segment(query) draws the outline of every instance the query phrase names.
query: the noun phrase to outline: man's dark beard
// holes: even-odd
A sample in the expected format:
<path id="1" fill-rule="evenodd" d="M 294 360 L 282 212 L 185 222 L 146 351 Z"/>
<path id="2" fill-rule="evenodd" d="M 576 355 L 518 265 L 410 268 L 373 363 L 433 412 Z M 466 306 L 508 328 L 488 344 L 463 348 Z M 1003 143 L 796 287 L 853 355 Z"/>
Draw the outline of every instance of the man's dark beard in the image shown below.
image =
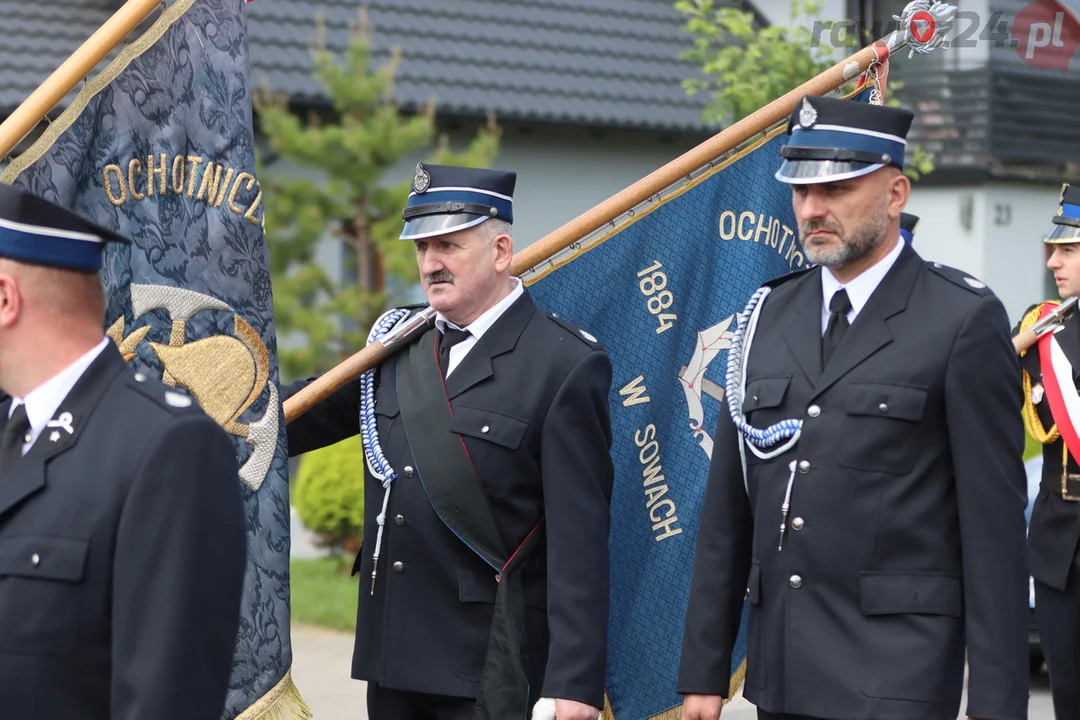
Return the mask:
<path id="1" fill-rule="evenodd" d="M 887 197 L 864 224 L 852 231 L 848 237 L 844 235 L 841 228 L 825 221 L 811 221 L 800 227 L 800 238 L 806 257 L 811 263 L 835 270 L 847 266 L 863 257 L 881 244 L 885 237 L 888 220 L 886 212 Z M 826 230 L 835 234 L 840 240 L 840 247 L 818 247 L 805 239 L 808 234 L 820 230 Z"/>

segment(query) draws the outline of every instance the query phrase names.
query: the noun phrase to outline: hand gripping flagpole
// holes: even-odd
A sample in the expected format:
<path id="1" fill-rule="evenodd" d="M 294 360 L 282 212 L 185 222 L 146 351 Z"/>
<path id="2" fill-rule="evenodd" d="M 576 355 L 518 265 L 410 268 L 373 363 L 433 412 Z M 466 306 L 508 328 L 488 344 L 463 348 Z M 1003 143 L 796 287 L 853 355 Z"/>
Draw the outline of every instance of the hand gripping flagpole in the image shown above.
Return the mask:
<path id="1" fill-rule="evenodd" d="M 786 119 L 803 95 L 824 95 L 863 74 L 873 63 L 882 64 L 893 54 L 904 48 L 922 54 L 940 46 L 950 32 L 957 7 L 937 0 L 916 0 L 907 6 L 899 19 L 899 29 L 856 53 L 736 123 L 516 254 L 511 262 L 511 273 L 516 276 L 545 262 L 553 256 L 704 166 Z M 289 423 L 347 383 L 384 360 L 392 350 L 406 345 L 420 336 L 434 321 L 434 310 L 428 308 L 377 341 L 373 342 L 298 392 L 284 403 L 285 422 Z"/>
<path id="2" fill-rule="evenodd" d="M 1036 342 L 1039 338 L 1048 333 L 1054 332 L 1061 327 L 1065 318 L 1078 302 L 1078 298 L 1070 297 L 1062 302 L 1057 308 L 1029 328 L 1024 329 L 1017 333 L 1012 339 L 1014 347 L 1018 354 L 1022 354 Z"/>

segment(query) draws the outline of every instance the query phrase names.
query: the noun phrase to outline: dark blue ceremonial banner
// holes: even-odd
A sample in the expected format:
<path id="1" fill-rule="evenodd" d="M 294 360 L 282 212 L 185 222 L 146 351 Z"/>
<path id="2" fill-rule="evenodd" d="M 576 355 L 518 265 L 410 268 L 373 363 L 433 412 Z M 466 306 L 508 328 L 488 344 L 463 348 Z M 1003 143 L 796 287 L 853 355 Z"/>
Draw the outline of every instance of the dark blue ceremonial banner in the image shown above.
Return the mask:
<path id="1" fill-rule="evenodd" d="M 533 269 L 525 278 L 538 305 L 581 325 L 607 347 L 615 368 L 611 399 L 616 477 L 612 506 L 611 551 L 611 604 L 606 718 L 633 720 L 677 718 L 681 698 L 675 690 L 694 549 L 714 433 L 720 413 L 727 413 L 723 392 L 728 347 L 735 328 L 734 318 L 763 281 L 805 266 L 791 207 L 791 189 L 774 179 L 783 134 L 669 189 L 603 234 L 586 239 L 569 254 Z M 745 615 L 731 670 L 733 690 L 741 685 L 745 654 Z"/>
<path id="2" fill-rule="evenodd" d="M 262 190 L 256 178 L 246 24 L 241 0 L 170 0 L 152 26 L 87 85 L 61 117 L 0 178 L 74 210 L 134 240 L 132 246 L 109 244 L 103 276 L 109 296 L 107 331 L 131 365 L 188 391 L 235 439 L 248 522 L 248 563 L 240 628 L 225 717 L 310 718 L 291 680 L 289 605 L 290 516 L 287 459 L 282 409 L 277 390 L 278 372 L 268 256 L 262 225 Z"/>

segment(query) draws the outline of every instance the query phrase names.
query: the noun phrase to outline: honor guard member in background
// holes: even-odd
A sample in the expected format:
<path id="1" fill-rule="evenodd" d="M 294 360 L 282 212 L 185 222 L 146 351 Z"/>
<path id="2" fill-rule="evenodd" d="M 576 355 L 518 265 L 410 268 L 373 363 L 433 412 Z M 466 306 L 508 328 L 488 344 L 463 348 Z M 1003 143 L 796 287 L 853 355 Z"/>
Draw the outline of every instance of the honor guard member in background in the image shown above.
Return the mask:
<path id="1" fill-rule="evenodd" d="M 1077 568 L 1080 563 L 1080 469 L 1079 417 L 1068 411 L 1078 403 L 1077 387 L 1080 376 L 1080 323 L 1074 310 L 1066 315 L 1059 331 L 1045 334 L 1022 354 L 1024 401 L 1024 418 L 1031 436 L 1044 445 L 1041 486 L 1032 510 L 1028 535 L 1030 572 L 1034 580 L 1036 622 L 1050 678 L 1055 714 L 1058 719 L 1080 718 L 1080 579 Z M 1080 296 L 1080 187 L 1065 185 L 1061 194 L 1059 215 L 1053 218 L 1053 228 L 1045 240 L 1048 253 L 1047 267 L 1052 271 L 1062 300 Z M 1047 301 L 1028 309 L 1016 330 L 1029 328 L 1060 306 L 1060 301 Z"/>
<path id="2" fill-rule="evenodd" d="M 817 267 L 777 279 L 754 295 L 729 351 L 738 374 L 728 384 L 729 411 L 719 421 L 697 542 L 678 688 L 686 696 L 682 720 L 716 720 L 729 689 L 730 661 L 745 599 L 749 626 L 744 696 L 758 706 L 760 718 L 812 717 L 833 720 L 955 720 L 959 712 L 966 657 L 970 665 L 968 716 L 981 719 L 1025 720 L 1028 701 L 1028 582 L 1025 542 L 1026 477 L 1021 461 L 1020 370 L 1004 306 L 985 285 L 957 270 L 924 261 L 900 235 L 900 215 L 911 189 L 902 167 L 911 111 L 821 97 L 805 97 L 792 113 L 777 179 L 792 185 L 794 211 L 806 257 Z"/>
<path id="3" fill-rule="evenodd" d="M 596 720 L 603 703 L 608 612 L 608 532 L 613 473 L 608 399 L 613 368 L 604 348 L 586 331 L 536 307 L 520 280 L 510 276 L 513 173 L 425 164 L 418 165 L 401 238 L 414 242 L 425 296 L 438 313 L 434 328 L 376 368 L 372 403 L 363 401 L 361 380 L 347 386 L 288 425 L 290 455 L 304 453 L 364 432 L 366 454 L 364 542 L 354 568 L 361 580 L 352 676 L 368 682 L 368 710 L 371 720 L 471 720 L 502 720 L 525 717 L 526 708 L 541 698 L 558 699 L 558 720 Z M 412 308 L 383 316 L 386 321 L 417 311 Z M 285 389 L 286 398 L 307 384 L 304 380 Z"/>
<path id="4" fill-rule="evenodd" d="M 913 244 L 914 235 L 919 221 L 919 217 L 902 211 L 900 219 L 900 235 L 908 245 Z"/>
<path id="5" fill-rule="evenodd" d="M 246 556 L 245 522 L 235 450 L 227 434 L 186 396 L 129 369 L 115 345 L 104 337 L 106 298 L 99 272 L 105 243 L 128 241 L 63 209 L 9 185 L 0 185 L 0 388 L 12 398 L 0 408 L 0 717 L 22 720 L 219 720 L 224 708 L 237 631 Z"/>

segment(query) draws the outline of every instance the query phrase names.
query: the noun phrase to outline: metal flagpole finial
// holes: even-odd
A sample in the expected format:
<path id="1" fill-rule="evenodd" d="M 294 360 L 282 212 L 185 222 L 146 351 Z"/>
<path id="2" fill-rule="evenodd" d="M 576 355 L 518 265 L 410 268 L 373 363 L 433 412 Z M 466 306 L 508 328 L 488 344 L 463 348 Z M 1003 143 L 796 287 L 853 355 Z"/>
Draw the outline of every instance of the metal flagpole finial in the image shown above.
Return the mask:
<path id="1" fill-rule="evenodd" d="M 952 30 L 958 7 L 938 0 L 913 0 L 904 9 L 901 15 L 892 17 L 899 23 L 899 28 L 889 40 L 896 42 L 896 46 L 889 49 L 896 50 L 906 46 L 910 48 L 909 59 L 916 53 L 926 54 L 940 47 L 948 47 L 948 37 Z"/>

